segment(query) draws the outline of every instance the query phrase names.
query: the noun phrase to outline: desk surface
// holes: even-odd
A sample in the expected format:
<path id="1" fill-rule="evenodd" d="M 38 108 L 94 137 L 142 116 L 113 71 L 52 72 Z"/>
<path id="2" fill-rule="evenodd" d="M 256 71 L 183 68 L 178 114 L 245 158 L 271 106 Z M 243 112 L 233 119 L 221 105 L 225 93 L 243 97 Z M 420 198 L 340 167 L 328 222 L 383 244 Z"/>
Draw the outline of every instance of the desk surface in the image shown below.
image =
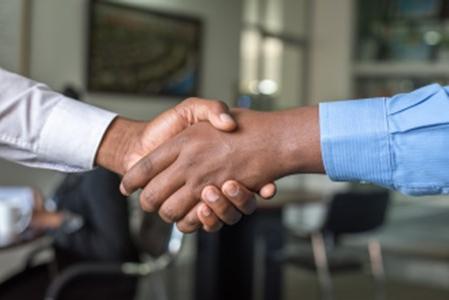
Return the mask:
<path id="1" fill-rule="evenodd" d="M 0 238 L 0 251 L 6 250 L 26 244 L 37 240 L 45 235 L 44 232 L 29 229 L 17 236 L 9 238 Z"/>
<path id="2" fill-rule="evenodd" d="M 266 200 L 258 198 L 258 204 L 259 208 L 279 208 L 284 206 L 288 204 L 303 204 L 307 203 L 316 202 L 326 201 L 327 197 L 328 199 L 327 194 L 314 191 L 304 190 L 297 190 L 279 191 L 271 200 Z"/>

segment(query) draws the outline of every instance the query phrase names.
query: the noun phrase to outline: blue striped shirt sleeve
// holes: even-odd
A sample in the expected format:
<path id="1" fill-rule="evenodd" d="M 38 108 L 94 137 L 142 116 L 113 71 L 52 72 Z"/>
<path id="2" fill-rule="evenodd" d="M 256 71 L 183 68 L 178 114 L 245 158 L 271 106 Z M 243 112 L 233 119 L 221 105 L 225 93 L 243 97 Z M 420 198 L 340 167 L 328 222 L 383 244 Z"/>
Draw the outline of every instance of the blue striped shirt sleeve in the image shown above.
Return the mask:
<path id="1" fill-rule="evenodd" d="M 443 87 L 437 84 L 433 84 L 409 93 L 396 95 L 390 98 L 378 98 L 333 102 L 320 104 L 320 127 L 322 156 L 326 172 L 333 181 L 360 181 L 369 182 L 396 190 L 405 194 L 414 195 L 449 194 L 449 87 Z"/>

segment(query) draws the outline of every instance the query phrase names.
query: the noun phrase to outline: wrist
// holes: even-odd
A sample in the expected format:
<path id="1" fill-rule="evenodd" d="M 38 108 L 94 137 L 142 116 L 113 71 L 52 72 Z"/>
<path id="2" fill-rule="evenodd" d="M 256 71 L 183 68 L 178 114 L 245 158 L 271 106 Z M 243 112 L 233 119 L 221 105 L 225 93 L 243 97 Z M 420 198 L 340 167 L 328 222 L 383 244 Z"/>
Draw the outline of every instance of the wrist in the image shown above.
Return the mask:
<path id="1" fill-rule="evenodd" d="M 277 140 L 271 144 L 278 149 L 274 151 L 279 154 L 278 160 L 280 164 L 280 168 L 283 176 L 299 173 L 324 173 L 324 169 L 321 154 L 319 120 L 318 106 L 309 106 L 274 113 L 277 115 L 272 126 L 274 132 L 272 134 Z"/>
<path id="2" fill-rule="evenodd" d="M 248 110 L 232 110 L 239 126 L 237 132 L 228 134 L 230 138 L 237 134 L 236 139 L 229 143 L 231 149 L 239 149 L 231 155 L 244 155 L 245 167 L 254 170 L 254 174 L 250 176 L 254 179 L 251 183 L 257 185 L 252 187 L 261 188 L 260 184 L 275 180 L 291 174 L 302 173 L 324 173 L 323 163 L 322 165 L 318 116 L 318 108 L 313 106 L 275 112 L 260 112 Z"/>
<path id="3" fill-rule="evenodd" d="M 104 135 L 103 139 L 97 152 L 96 160 L 96 164 L 119 174 L 124 174 L 127 169 L 127 162 L 134 149 L 137 147 L 145 125 L 145 123 L 131 120 L 120 117 L 117 117 L 110 125 Z"/>

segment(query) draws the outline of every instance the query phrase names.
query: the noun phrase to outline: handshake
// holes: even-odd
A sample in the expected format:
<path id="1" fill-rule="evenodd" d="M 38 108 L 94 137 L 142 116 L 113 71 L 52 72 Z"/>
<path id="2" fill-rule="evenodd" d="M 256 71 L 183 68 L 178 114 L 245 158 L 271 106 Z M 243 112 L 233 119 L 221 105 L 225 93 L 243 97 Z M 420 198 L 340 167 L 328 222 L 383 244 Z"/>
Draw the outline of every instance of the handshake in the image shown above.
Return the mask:
<path id="1" fill-rule="evenodd" d="M 96 159 L 97 164 L 124 175 L 120 188 L 123 194 L 128 195 L 139 189 L 143 189 L 140 195 L 140 204 L 145 211 L 158 213 L 166 222 L 175 222 L 182 232 L 192 232 L 200 228 L 212 232 L 220 229 L 223 224 L 236 224 L 243 214 L 251 214 L 256 208 L 255 192 L 265 199 L 271 198 L 277 191 L 273 181 L 289 174 L 306 172 L 311 173 L 324 173 L 323 164 L 321 158 L 317 107 L 306 107 L 278 112 L 259 112 L 242 109 L 229 109 L 223 102 L 191 98 L 168 110 L 149 122 L 139 122 L 117 117 L 108 129 L 99 148 Z"/>

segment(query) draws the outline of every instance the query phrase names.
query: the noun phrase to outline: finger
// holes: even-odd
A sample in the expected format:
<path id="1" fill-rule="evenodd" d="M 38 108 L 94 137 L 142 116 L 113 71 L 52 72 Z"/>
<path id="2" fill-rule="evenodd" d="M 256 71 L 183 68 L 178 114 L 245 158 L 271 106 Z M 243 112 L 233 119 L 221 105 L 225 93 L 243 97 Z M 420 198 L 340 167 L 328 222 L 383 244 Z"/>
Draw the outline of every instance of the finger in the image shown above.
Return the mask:
<path id="1" fill-rule="evenodd" d="M 159 214 L 163 220 L 170 223 L 177 222 L 186 217 L 193 207 L 201 201 L 192 194 L 190 190 L 185 185 L 173 194 L 160 204 Z"/>
<path id="2" fill-rule="evenodd" d="M 185 233 L 191 233 L 200 229 L 202 225 L 197 213 L 198 209 L 200 206 L 201 202 L 196 204 L 196 206 L 192 209 L 190 211 L 184 218 L 176 223 L 177 228 L 182 232 Z"/>
<path id="3" fill-rule="evenodd" d="M 158 174 L 172 164 L 177 158 L 180 148 L 175 141 L 169 141 L 162 145 L 152 152 L 137 162 L 123 177 L 120 186 L 120 190 L 123 194 L 128 196 L 138 189 L 144 187 L 149 182 Z"/>
<path id="4" fill-rule="evenodd" d="M 259 190 L 259 194 L 262 198 L 267 199 L 271 199 L 276 194 L 277 190 L 275 183 L 269 183 L 265 185 Z"/>
<path id="5" fill-rule="evenodd" d="M 215 232 L 219 230 L 223 227 L 223 223 L 220 220 L 210 208 L 204 203 L 200 203 L 197 210 L 197 214 L 198 218 L 201 222 L 203 225 L 203 229 L 208 232 Z"/>
<path id="6" fill-rule="evenodd" d="M 228 200 L 232 202 L 233 205 L 243 213 L 248 215 L 254 212 L 257 206 L 257 203 L 253 192 L 250 191 L 245 187 L 238 182 L 233 180 L 229 180 L 222 185 L 222 192 Z"/>
<path id="7" fill-rule="evenodd" d="M 185 183 L 184 180 L 183 173 L 177 171 L 177 164 L 172 164 L 165 170 L 154 177 L 144 188 L 140 195 L 140 203 L 143 209 L 148 212 L 152 212 L 159 211 L 164 203 L 170 199 L 172 203 L 175 199 L 181 205 L 185 205 L 183 197 L 188 198 L 186 192 L 186 188 L 183 187 Z M 177 194 L 181 190 L 182 195 Z M 174 222 L 174 220 L 170 220 L 169 222 Z M 167 217 L 167 221 L 171 218 Z"/>
<path id="8" fill-rule="evenodd" d="M 201 198 L 209 207 L 220 219 L 220 220 L 229 225 L 232 225 L 236 223 L 240 220 L 242 215 L 237 210 L 223 195 L 219 189 L 212 185 L 208 185 L 203 189 L 201 194 Z"/>
<path id="9" fill-rule="evenodd" d="M 224 102 L 216 100 L 208 100 L 197 98 L 189 98 L 174 108 L 176 111 L 186 120 L 188 124 L 193 124 L 202 121 L 208 121 L 217 129 L 225 131 L 230 131 L 234 130 L 237 126 L 236 122 L 231 115 L 228 107 Z"/>

